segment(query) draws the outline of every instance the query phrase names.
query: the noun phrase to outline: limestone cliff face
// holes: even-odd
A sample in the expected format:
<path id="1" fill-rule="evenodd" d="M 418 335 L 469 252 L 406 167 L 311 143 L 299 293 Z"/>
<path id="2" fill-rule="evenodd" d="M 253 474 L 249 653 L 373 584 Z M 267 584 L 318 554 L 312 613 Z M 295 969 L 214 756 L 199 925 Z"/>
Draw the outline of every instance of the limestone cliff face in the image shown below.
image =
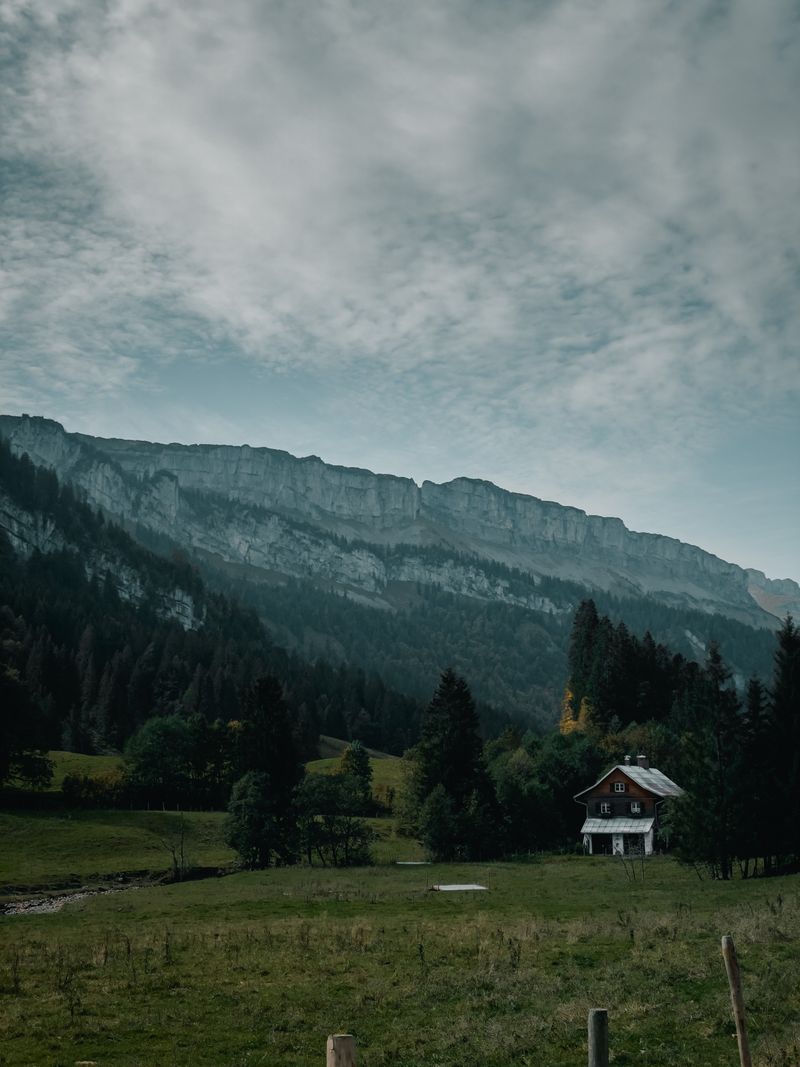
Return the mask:
<path id="1" fill-rule="evenodd" d="M 99 449 L 127 472 L 144 482 L 162 472 L 171 475 L 182 488 L 222 493 L 227 499 L 314 519 L 337 519 L 375 529 L 387 529 L 405 525 L 416 520 L 419 507 L 419 489 L 412 480 L 391 476 L 378 476 L 366 470 L 332 466 L 315 457 L 299 459 L 278 450 L 245 446 L 165 445 L 74 435 L 77 440 Z"/>
<path id="2" fill-rule="evenodd" d="M 773 582 L 758 571 L 746 571 L 696 547 L 668 537 L 629 531 L 620 519 L 591 516 L 578 509 L 506 491 L 486 482 L 463 478 L 441 485 L 324 464 L 317 456 L 298 459 L 283 451 L 245 446 L 159 444 L 67 434 L 59 424 L 39 418 L 0 416 L 0 433 L 9 438 L 16 453 L 27 452 L 33 461 L 53 468 L 61 478 L 81 487 L 94 505 L 131 524 L 139 524 L 217 558 L 273 572 L 316 579 L 377 596 L 392 582 L 422 582 L 462 595 L 524 603 L 535 610 L 556 610 L 543 598 L 511 591 L 509 583 L 493 576 L 485 561 L 502 563 L 534 576 L 550 575 L 629 595 L 650 594 L 665 602 L 725 614 L 754 625 L 774 625 L 775 616 L 800 611 L 800 588 L 794 581 Z M 424 547 L 438 549 L 433 562 Z"/>
<path id="3" fill-rule="evenodd" d="M 43 553 L 57 552 L 67 547 L 67 543 L 55 523 L 47 517 L 34 515 L 21 508 L 0 490 L 0 529 L 5 531 L 15 552 L 27 559 L 36 551 Z"/>
<path id="4" fill-rule="evenodd" d="M 121 598 L 138 604 L 146 599 L 155 600 L 156 610 L 162 617 L 176 620 L 186 629 L 198 627 L 203 621 L 191 593 L 178 587 L 155 590 L 146 587 L 136 569 L 105 553 L 97 551 L 86 552 L 79 549 L 68 540 L 53 520 L 22 508 L 0 489 L 0 529 L 5 532 L 15 552 L 27 559 L 36 551 L 44 554 L 66 550 L 79 551 L 87 578 L 103 581 L 110 577 Z"/>

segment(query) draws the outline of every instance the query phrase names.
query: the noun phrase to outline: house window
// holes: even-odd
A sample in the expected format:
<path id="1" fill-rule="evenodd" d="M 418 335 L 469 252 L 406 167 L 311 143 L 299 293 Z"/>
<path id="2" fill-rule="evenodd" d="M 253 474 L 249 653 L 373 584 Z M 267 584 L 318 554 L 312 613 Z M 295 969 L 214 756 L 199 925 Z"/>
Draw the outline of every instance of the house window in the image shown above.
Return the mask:
<path id="1" fill-rule="evenodd" d="M 631 814 L 638 815 L 642 812 L 641 802 L 637 801 L 632 801 L 630 805 L 630 810 Z"/>
<path id="2" fill-rule="evenodd" d="M 614 782 L 614 792 L 621 793 L 625 792 L 626 788 L 626 784 L 623 782 Z"/>
<path id="3" fill-rule="evenodd" d="M 611 814 L 611 806 L 610 802 L 600 802 L 600 814 Z"/>

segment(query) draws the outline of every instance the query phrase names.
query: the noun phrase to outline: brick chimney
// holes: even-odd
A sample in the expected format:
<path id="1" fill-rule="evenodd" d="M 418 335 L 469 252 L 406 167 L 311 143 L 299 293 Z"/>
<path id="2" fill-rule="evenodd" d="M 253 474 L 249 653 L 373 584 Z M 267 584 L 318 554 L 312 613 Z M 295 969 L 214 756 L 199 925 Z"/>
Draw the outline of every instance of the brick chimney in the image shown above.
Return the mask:
<path id="1" fill-rule="evenodd" d="M 649 769 L 649 761 L 645 754 L 637 754 L 637 763 L 638 767 L 645 769 Z"/>

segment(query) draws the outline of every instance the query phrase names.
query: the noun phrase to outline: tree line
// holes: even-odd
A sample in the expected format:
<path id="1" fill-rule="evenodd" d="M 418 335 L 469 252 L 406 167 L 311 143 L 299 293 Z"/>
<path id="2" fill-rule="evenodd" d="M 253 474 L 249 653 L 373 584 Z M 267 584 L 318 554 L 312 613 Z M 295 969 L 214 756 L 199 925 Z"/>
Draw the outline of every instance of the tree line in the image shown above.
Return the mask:
<path id="1" fill-rule="evenodd" d="M 580 735 L 610 754 L 645 750 L 653 762 L 684 789 L 684 796 L 670 804 L 668 826 L 677 855 L 721 879 L 789 868 L 800 862 L 800 631 L 789 616 L 773 637 L 773 672 L 769 686 L 755 675 L 739 691 L 716 643 L 710 642 L 703 665 L 676 655 L 646 632 L 642 640 L 631 635 L 624 623 L 614 625 L 608 617 L 599 615 L 592 600 L 585 600 L 576 612 L 569 650 L 569 674 L 562 703 L 561 732 L 567 736 Z"/>
<path id="2" fill-rule="evenodd" d="M 405 583 L 381 591 L 389 610 L 380 610 L 323 588 L 310 579 L 290 578 L 276 587 L 255 583 L 242 576 L 234 578 L 203 561 L 199 562 L 207 582 L 254 608 L 276 642 L 334 662 L 356 663 L 380 676 L 390 688 L 426 702 L 444 664 L 467 676 L 486 733 L 496 734 L 514 722 L 523 729 L 548 730 L 558 722 L 573 618 L 587 590 L 575 583 L 528 575 L 480 560 L 479 568 L 521 595 L 548 598 L 555 610 L 534 611 L 519 605 L 462 596 L 422 583 Z M 664 605 L 649 597 L 621 598 L 597 591 L 593 600 L 615 625 L 622 619 L 632 635 L 652 634 L 655 642 L 667 645 L 687 659 L 697 659 L 698 647 L 686 631 L 704 643 L 716 638 L 728 659 L 743 677 L 769 672 L 773 644 L 771 632 L 720 616 Z M 391 751 L 401 751 L 413 743 L 400 720 L 388 724 Z M 373 746 L 377 741 L 360 727 L 357 735 Z"/>
<path id="3" fill-rule="evenodd" d="M 375 748 L 392 739 L 401 741 L 401 749 L 416 739 L 422 703 L 388 688 L 377 675 L 343 663 L 332 665 L 319 656 L 311 663 L 273 644 L 253 609 L 208 589 L 194 566 L 177 552 L 168 560 L 137 544 L 122 528 L 104 519 L 52 473 L 13 453 L 0 437 L 0 492 L 41 528 L 50 529 L 58 550 L 44 553 L 34 549 L 27 557 L 15 552 L 5 531 L 0 528 L 0 785 L 12 778 L 36 783 L 48 772 L 40 752 L 60 748 L 91 753 L 120 751 L 151 717 L 180 720 L 176 735 L 200 750 L 217 745 L 223 763 L 236 739 L 232 724 L 242 719 L 242 697 L 257 678 L 270 674 L 280 681 L 304 756 L 314 756 L 320 732 L 351 739 L 366 733 Z M 176 592 L 191 600 L 195 618 L 190 627 L 169 610 Z"/>

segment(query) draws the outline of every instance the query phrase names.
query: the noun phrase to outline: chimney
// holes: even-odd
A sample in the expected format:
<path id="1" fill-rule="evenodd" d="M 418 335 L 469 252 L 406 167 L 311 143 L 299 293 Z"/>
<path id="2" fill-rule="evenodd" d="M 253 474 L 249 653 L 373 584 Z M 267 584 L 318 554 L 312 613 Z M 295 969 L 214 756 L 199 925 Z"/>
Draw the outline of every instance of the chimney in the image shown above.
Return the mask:
<path id="1" fill-rule="evenodd" d="M 630 766 L 631 762 L 631 758 L 630 755 L 625 755 L 624 760 L 625 767 L 626 766 Z"/>
<path id="2" fill-rule="evenodd" d="M 645 754 L 637 754 L 637 765 L 641 768 L 645 769 L 649 769 L 649 761 Z"/>

